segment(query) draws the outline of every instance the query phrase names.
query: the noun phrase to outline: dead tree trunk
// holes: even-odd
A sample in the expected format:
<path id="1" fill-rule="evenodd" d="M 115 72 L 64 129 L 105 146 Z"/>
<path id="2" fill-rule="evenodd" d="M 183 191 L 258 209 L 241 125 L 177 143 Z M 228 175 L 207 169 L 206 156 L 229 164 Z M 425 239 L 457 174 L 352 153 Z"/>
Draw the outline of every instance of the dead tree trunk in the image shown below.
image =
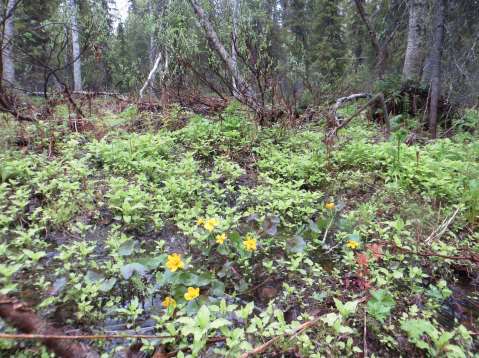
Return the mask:
<path id="1" fill-rule="evenodd" d="M 403 79 L 406 81 L 411 81 L 418 83 L 421 76 L 422 65 L 424 57 L 426 26 L 425 20 L 426 16 L 426 0 L 409 0 L 409 18 L 408 31 L 407 44 L 403 70 Z"/>
<path id="2" fill-rule="evenodd" d="M 212 48 L 216 51 L 226 66 L 227 69 L 237 86 L 237 90 L 233 90 L 233 94 L 235 98 L 255 111 L 259 117 L 264 117 L 264 109 L 258 100 L 255 92 L 251 86 L 246 82 L 238 71 L 236 71 L 236 65 L 232 57 L 226 50 L 209 20 L 204 10 L 199 4 L 197 0 L 189 0 L 194 12 L 198 19 Z"/>
<path id="3" fill-rule="evenodd" d="M 436 139 L 437 135 L 438 104 L 441 90 L 441 68 L 444 34 L 446 0 L 436 0 L 434 19 L 434 34 L 433 45 L 431 49 L 431 89 L 429 119 L 429 126 L 431 137 Z"/>

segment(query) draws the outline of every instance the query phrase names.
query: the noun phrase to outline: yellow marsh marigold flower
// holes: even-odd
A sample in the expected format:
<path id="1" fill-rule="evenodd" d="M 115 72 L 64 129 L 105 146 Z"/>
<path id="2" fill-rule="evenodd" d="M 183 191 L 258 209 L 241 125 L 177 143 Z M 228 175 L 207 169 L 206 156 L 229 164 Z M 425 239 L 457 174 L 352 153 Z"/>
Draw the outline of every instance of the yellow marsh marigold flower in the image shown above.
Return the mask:
<path id="1" fill-rule="evenodd" d="M 172 297 L 168 296 L 163 300 L 162 305 L 165 308 L 171 307 L 169 306 L 176 307 L 176 302 Z"/>
<path id="2" fill-rule="evenodd" d="M 190 301 L 198 297 L 200 292 L 200 289 L 198 288 L 188 287 L 187 292 L 184 294 L 184 298 L 188 301 Z"/>
<path id="3" fill-rule="evenodd" d="M 220 235 L 216 235 L 216 243 L 220 244 L 220 245 L 224 243 L 224 242 L 227 238 L 227 235 L 224 233 Z"/>
<path id="4" fill-rule="evenodd" d="M 359 243 L 358 242 L 353 240 L 349 240 L 346 245 L 349 248 L 353 250 L 357 249 L 359 247 Z"/>
<path id="5" fill-rule="evenodd" d="M 212 232 L 215 228 L 215 227 L 219 225 L 219 221 L 217 219 L 213 218 L 209 219 L 207 219 L 205 223 L 203 225 L 206 230 L 210 232 Z"/>
<path id="6" fill-rule="evenodd" d="M 203 218 L 198 218 L 196 222 L 197 225 L 201 226 L 205 224 L 205 219 Z"/>
<path id="7" fill-rule="evenodd" d="M 329 202 L 325 204 L 325 208 L 331 210 L 335 208 L 335 204 L 333 202 Z"/>
<path id="8" fill-rule="evenodd" d="M 184 264 L 181 259 L 181 255 L 175 253 L 173 254 L 168 256 L 166 266 L 171 272 L 174 272 L 184 267 Z"/>
<path id="9" fill-rule="evenodd" d="M 257 248 L 257 241 L 252 236 L 248 236 L 247 234 L 245 241 L 244 239 L 243 244 L 246 250 L 249 251 L 255 251 Z"/>

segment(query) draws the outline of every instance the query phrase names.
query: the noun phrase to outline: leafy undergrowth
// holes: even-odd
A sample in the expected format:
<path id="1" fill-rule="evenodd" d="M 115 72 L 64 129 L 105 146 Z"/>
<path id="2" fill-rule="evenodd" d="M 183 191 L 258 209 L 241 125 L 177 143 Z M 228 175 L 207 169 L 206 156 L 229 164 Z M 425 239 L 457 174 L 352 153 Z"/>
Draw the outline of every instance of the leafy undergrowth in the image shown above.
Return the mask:
<path id="1" fill-rule="evenodd" d="M 6 144 L 0 155 L 0 293 L 13 295 L 29 303 L 47 319 L 76 333 L 147 334 L 171 338 L 142 340 L 142 350 L 150 354 L 156 349 L 194 357 L 235 357 L 275 337 L 280 337 L 263 355 L 271 357 L 296 357 L 357 356 L 366 349 L 371 356 L 473 356 L 478 350 L 478 287 L 479 141 L 467 134 L 422 145 L 405 146 L 399 131 L 387 142 L 377 140 L 378 131 L 359 122 L 344 130 L 334 148 L 324 148 L 322 127 L 313 124 L 301 129 L 259 128 L 248 121 L 233 103 L 218 119 L 193 116 L 177 107 L 160 118 L 137 113 L 134 108 L 92 119 L 96 131 L 73 133 L 64 122 L 17 128 L 4 124 L 1 130 Z M 26 342 L 0 341 L 1 354 L 20 357 L 49 356 L 40 345 Z M 91 342 L 105 357 L 114 356 L 136 341 L 120 339 L 108 342 Z M 21 150 L 14 143 L 19 134 L 28 133 L 29 143 Z M 317 324 L 306 330 L 295 331 L 301 324 L 319 317 Z M 14 332 L 4 323 L 1 331 Z"/>

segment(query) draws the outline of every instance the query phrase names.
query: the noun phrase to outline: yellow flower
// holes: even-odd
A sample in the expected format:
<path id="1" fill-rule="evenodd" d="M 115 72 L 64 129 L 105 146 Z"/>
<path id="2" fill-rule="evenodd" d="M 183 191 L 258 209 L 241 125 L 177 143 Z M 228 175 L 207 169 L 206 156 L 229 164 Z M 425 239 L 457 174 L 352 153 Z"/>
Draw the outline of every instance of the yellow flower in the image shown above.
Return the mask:
<path id="1" fill-rule="evenodd" d="M 247 235 L 246 239 L 243 242 L 243 244 L 246 250 L 249 251 L 255 251 L 257 248 L 257 241 L 251 236 Z"/>
<path id="2" fill-rule="evenodd" d="M 175 253 L 173 254 L 168 256 L 166 266 L 171 272 L 175 272 L 176 271 L 180 268 L 184 268 L 184 264 L 181 259 L 181 255 Z"/>
<path id="3" fill-rule="evenodd" d="M 335 208 L 335 204 L 333 202 L 329 202 L 325 204 L 325 208 L 331 210 Z"/>
<path id="4" fill-rule="evenodd" d="M 184 294 L 184 298 L 188 301 L 190 301 L 198 297 L 200 292 L 200 289 L 198 288 L 188 287 L 187 292 Z"/>
<path id="5" fill-rule="evenodd" d="M 349 240 L 346 245 L 349 248 L 353 250 L 357 249 L 359 247 L 359 243 L 358 242 L 353 240 Z"/>
<path id="6" fill-rule="evenodd" d="M 213 218 L 206 220 L 203 225 L 206 230 L 210 232 L 212 232 L 215 228 L 215 227 L 219 225 L 219 221 L 217 219 Z"/>
<path id="7" fill-rule="evenodd" d="M 162 305 L 165 308 L 171 307 L 169 306 L 176 307 L 176 302 L 172 297 L 168 296 L 163 300 Z"/>
<path id="8" fill-rule="evenodd" d="M 201 226 L 205 224 L 205 219 L 203 218 L 198 218 L 196 222 L 197 225 Z"/>
<path id="9" fill-rule="evenodd" d="M 220 245 L 224 243 L 224 242 L 227 238 L 227 235 L 224 233 L 220 235 L 216 235 L 216 243 L 220 244 Z"/>

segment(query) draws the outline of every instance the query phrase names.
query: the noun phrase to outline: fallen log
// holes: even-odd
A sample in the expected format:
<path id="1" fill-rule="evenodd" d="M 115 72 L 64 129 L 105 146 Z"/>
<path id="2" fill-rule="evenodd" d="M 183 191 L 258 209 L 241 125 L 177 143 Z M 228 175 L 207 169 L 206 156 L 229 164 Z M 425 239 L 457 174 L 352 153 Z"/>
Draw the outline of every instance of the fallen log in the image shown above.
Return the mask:
<path id="1" fill-rule="evenodd" d="M 21 332 L 29 334 L 42 335 L 62 335 L 62 331 L 54 327 L 49 323 L 42 319 L 26 304 L 14 298 L 9 297 L 5 295 L 0 295 L 0 317 L 2 319 Z M 46 338 L 39 339 L 47 348 L 58 356 L 64 358 L 99 358 L 99 354 L 87 345 L 83 343 L 73 343 L 69 341 Z"/>

